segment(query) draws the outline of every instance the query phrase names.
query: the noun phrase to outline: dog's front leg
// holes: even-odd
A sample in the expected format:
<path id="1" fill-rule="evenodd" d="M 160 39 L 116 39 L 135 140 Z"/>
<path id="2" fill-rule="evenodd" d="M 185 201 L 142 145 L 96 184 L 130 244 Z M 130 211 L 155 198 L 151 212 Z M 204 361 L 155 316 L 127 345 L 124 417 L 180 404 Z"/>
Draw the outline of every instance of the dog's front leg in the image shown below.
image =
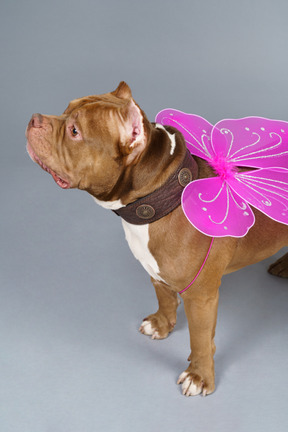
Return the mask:
<path id="1" fill-rule="evenodd" d="M 213 357 L 216 349 L 214 340 L 216 324 L 219 293 L 218 289 L 220 282 L 216 284 L 215 281 L 206 283 L 201 277 L 203 283 L 199 280 L 186 292 L 182 295 L 184 302 L 184 306 L 189 326 L 191 353 L 189 357 L 190 363 L 189 367 L 180 376 L 178 380 L 178 384 L 182 384 L 182 390 L 184 395 L 188 396 L 201 394 L 206 395 L 212 393 L 215 387 L 214 361 Z"/>
<path id="2" fill-rule="evenodd" d="M 144 334 L 152 336 L 152 339 L 162 339 L 167 337 L 170 332 L 174 329 L 176 323 L 177 313 L 177 308 L 180 303 L 176 292 L 171 290 L 163 283 L 155 280 L 151 278 L 152 283 L 153 283 L 158 301 L 159 307 L 158 311 L 155 313 L 150 315 L 144 319 L 139 330 Z"/>

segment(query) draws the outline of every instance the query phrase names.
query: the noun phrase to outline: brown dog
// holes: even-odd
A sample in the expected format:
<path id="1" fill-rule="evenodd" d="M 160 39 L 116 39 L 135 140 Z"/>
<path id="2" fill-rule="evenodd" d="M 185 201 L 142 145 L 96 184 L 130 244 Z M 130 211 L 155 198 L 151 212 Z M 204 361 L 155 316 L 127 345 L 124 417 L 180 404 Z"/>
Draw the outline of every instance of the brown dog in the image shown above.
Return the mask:
<path id="1" fill-rule="evenodd" d="M 72 101 L 62 116 L 44 116 L 34 113 L 27 129 L 27 148 L 31 158 L 52 175 L 57 184 L 63 188 L 77 188 L 88 191 L 98 203 L 123 215 L 122 221 L 128 243 L 134 254 L 151 276 L 159 304 L 158 312 L 147 317 L 140 327 L 141 332 L 157 339 L 166 338 L 176 325 L 176 312 L 179 302 L 177 294 L 191 282 L 201 266 L 209 248 L 211 239 L 198 231 L 188 222 L 179 203 L 182 188 L 187 182 L 186 173 L 203 178 L 214 175 L 212 169 L 202 159 L 190 157 L 187 163 L 185 142 L 180 132 L 172 128 L 151 124 L 133 99 L 129 86 L 122 81 L 114 92 L 102 95 L 86 97 Z M 182 296 L 189 325 L 191 350 L 189 367 L 180 375 L 178 383 L 182 383 L 183 395 L 210 394 L 214 389 L 214 363 L 213 358 L 215 351 L 214 337 L 216 324 L 219 286 L 223 275 L 269 257 L 288 244 L 288 226 L 276 222 L 255 210 L 256 222 L 244 238 L 219 238 L 214 241 L 208 260 L 196 281 Z M 288 253 L 269 268 L 270 273 L 288 278 Z M 142 199 L 154 191 L 153 205 L 145 203 Z M 167 185 L 171 182 L 171 192 L 167 192 Z M 155 217 L 155 207 L 159 218 Z"/>

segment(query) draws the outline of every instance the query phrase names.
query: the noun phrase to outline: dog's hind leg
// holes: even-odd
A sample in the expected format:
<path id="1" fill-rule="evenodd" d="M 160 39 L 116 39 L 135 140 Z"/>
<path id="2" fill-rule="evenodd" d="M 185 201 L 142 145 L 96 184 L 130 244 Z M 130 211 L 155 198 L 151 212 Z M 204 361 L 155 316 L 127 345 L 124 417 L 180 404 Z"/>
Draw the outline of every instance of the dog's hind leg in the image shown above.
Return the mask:
<path id="1" fill-rule="evenodd" d="M 156 281 L 152 278 L 152 283 L 153 283 L 158 301 L 159 307 L 158 311 L 155 313 L 150 315 L 144 319 L 140 327 L 139 331 L 144 334 L 152 337 L 152 339 L 162 339 L 167 337 L 169 333 L 173 330 L 176 324 L 177 314 L 177 308 L 180 303 L 176 292 L 173 291 L 166 287 L 164 283 Z"/>
<path id="2" fill-rule="evenodd" d="M 279 277 L 288 278 L 288 253 L 287 253 L 279 259 L 269 267 L 268 272 L 271 274 Z"/>

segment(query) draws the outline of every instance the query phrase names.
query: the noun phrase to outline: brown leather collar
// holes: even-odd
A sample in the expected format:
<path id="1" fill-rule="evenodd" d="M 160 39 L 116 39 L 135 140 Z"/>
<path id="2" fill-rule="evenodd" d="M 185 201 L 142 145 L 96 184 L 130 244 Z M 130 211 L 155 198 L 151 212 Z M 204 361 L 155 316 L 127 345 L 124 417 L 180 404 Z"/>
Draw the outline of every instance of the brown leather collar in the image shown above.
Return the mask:
<path id="1" fill-rule="evenodd" d="M 117 215 L 122 217 L 126 221 L 131 224 L 140 225 L 151 223 L 167 215 L 180 205 L 182 192 L 186 185 L 197 178 L 198 174 L 198 167 L 189 150 L 187 150 L 184 158 L 176 170 L 168 179 L 164 185 L 150 194 L 128 205 L 117 210 L 113 210 Z"/>

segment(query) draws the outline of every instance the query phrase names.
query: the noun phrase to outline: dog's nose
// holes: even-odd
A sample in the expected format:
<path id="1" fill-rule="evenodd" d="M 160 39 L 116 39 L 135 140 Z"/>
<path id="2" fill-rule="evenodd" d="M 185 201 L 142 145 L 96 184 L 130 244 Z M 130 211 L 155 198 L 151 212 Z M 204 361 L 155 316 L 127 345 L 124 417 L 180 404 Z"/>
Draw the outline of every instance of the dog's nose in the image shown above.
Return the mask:
<path id="1" fill-rule="evenodd" d="M 34 114 L 33 114 L 29 123 L 29 128 L 33 127 L 36 128 L 40 128 L 42 127 L 43 119 L 42 115 L 38 113 Z"/>

